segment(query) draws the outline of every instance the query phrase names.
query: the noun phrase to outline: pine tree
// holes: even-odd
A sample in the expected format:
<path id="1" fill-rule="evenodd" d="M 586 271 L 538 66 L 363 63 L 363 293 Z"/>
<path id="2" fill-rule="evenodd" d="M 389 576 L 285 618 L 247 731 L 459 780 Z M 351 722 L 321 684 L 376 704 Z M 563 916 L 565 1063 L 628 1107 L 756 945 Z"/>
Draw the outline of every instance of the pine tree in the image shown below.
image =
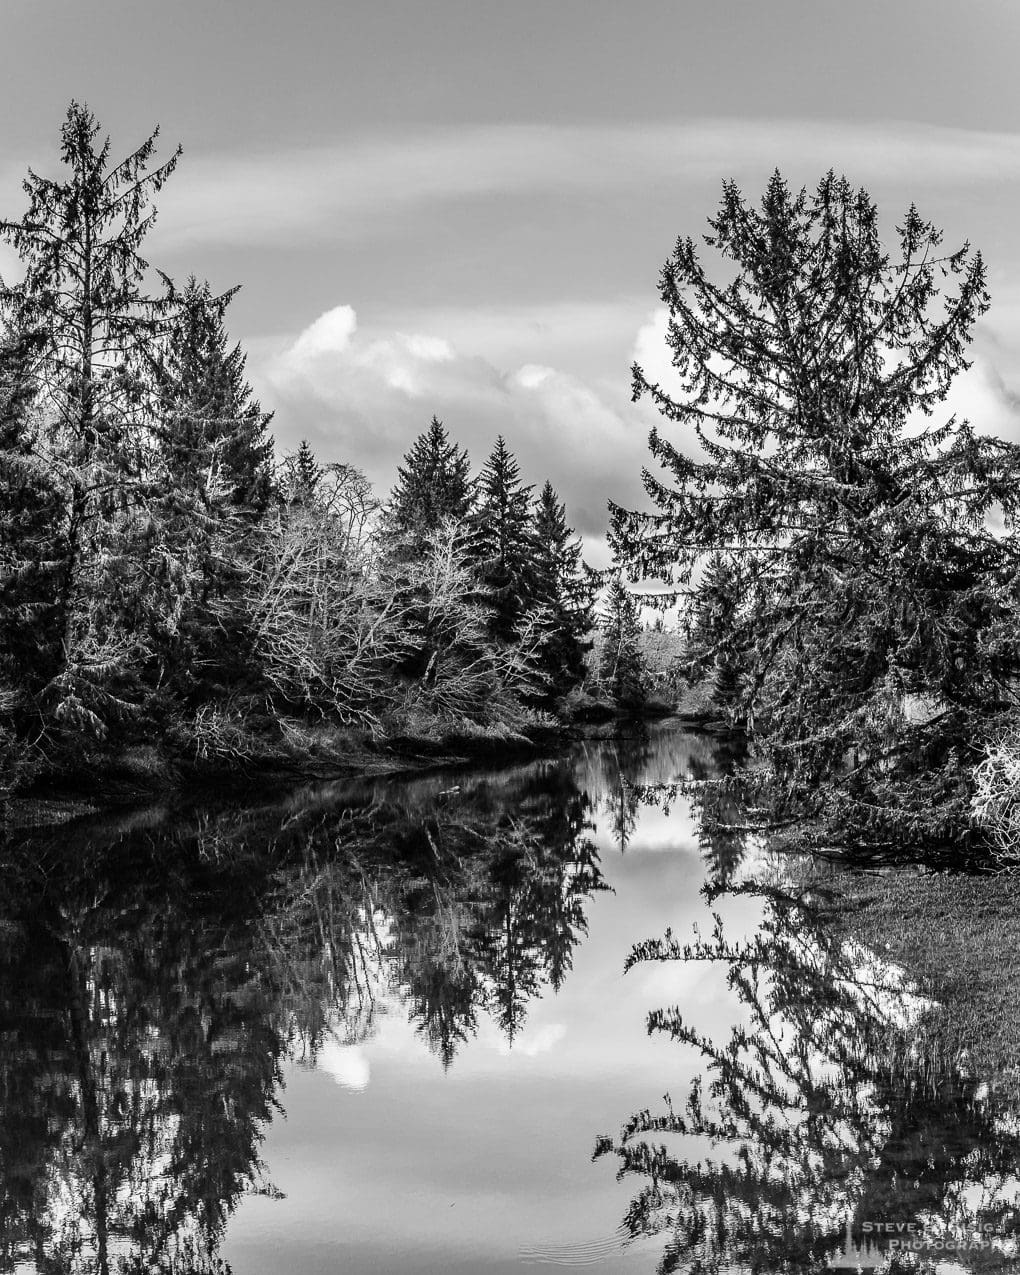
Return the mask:
<path id="1" fill-rule="evenodd" d="M 58 583 L 56 568 L 63 551 L 58 532 L 61 522 L 61 493 L 47 467 L 36 454 L 38 422 L 35 413 L 32 367 L 39 352 L 39 340 L 8 332 L 0 345 L 0 736 L 5 730 L 12 750 L 17 740 L 38 731 L 36 696 L 58 665 L 59 652 L 54 612 Z M 0 756 L 0 791 L 4 786 L 4 760 Z"/>
<path id="2" fill-rule="evenodd" d="M 216 297 L 207 282 L 200 283 L 192 276 L 180 293 L 159 364 L 160 405 L 162 416 L 161 442 L 174 473 L 189 474 L 214 470 L 228 490 L 232 504 L 257 514 L 265 511 L 270 497 L 273 442 L 268 430 L 273 414 L 263 412 L 244 376 L 246 357 L 238 344 L 231 347 L 225 326 L 225 311 L 239 289 L 235 287 Z"/>
<path id="3" fill-rule="evenodd" d="M 641 629 L 637 605 L 633 596 L 626 587 L 620 575 L 615 575 L 609 584 L 603 607 L 598 673 L 599 680 L 605 691 L 620 708 L 638 709 L 647 699 L 647 673 L 639 645 Z"/>
<path id="4" fill-rule="evenodd" d="M 478 481 L 478 504 L 472 515 L 472 554 L 477 566 L 481 583 L 490 598 L 489 632 L 494 641 L 513 642 L 522 618 L 534 601 L 535 577 L 534 568 L 535 546 L 531 506 L 531 486 L 522 484 L 517 462 L 500 435 Z"/>
<path id="5" fill-rule="evenodd" d="M 690 616 L 687 671 L 692 680 L 708 679 L 714 703 L 740 726 L 740 702 L 746 654 L 739 646 L 740 616 L 743 589 L 738 565 L 723 554 L 713 554 L 706 561 Z"/>
<path id="6" fill-rule="evenodd" d="M 155 586 L 147 595 L 150 639 L 157 662 L 156 683 L 195 695 L 228 683 L 249 681 L 241 566 L 247 554 L 254 521 L 265 511 L 271 490 L 270 462 L 272 441 L 267 432 L 270 415 L 262 412 L 243 376 L 245 360 L 239 346 L 230 347 L 223 318 L 236 288 L 218 297 L 192 277 L 181 292 L 154 370 L 157 398 L 149 507 L 152 517 L 150 578 Z"/>
<path id="7" fill-rule="evenodd" d="M 587 635 L 592 626 L 592 590 L 581 556 L 581 544 L 567 523 L 565 509 L 550 482 L 546 481 L 534 505 L 533 516 L 534 551 L 532 596 L 535 604 L 543 608 L 547 616 L 548 636 L 543 651 L 543 665 L 553 699 L 564 695 L 584 678 L 585 670 L 585 653 L 591 647 Z"/>
<path id="8" fill-rule="evenodd" d="M 292 458 L 288 458 L 291 462 L 288 466 L 288 498 L 291 504 L 308 505 L 313 504 L 324 472 L 317 462 L 314 453 L 307 440 L 302 439 L 297 452 Z"/>
<path id="9" fill-rule="evenodd" d="M 985 742 L 1002 730 L 1020 670 L 1020 639 L 1016 618 L 1020 555 L 1020 446 L 983 435 L 955 416 L 918 431 L 916 420 L 933 415 L 963 368 L 974 324 L 988 305 L 983 261 L 968 245 L 945 253 L 941 233 L 911 206 L 897 228 L 894 252 L 880 241 L 877 209 L 868 194 L 829 172 L 813 191 L 794 192 L 776 172 L 757 207 L 728 182 L 706 243 L 733 274 L 722 280 L 691 239 L 680 239 L 662 274 L 661 295 L 669 313 L 668 341 L 683 388 L 671 395 L 634 367 L 634 393 L 650 397 L 667 421 L 688 431 L 678 446 L 654 430 L 650 448 L 665 472 L 644 482 L 657 509 L 652 514 L 613 508 L 612 544 L 634 578 L 658 577 L 693 591 L 697 605 L 712 605 L 713 579 L 697 576 L 703 561 L 717 553 L 739 569 L 743 588 L 729 643 L 743 663 L 737 707 L 754 740 L 755 783 L 772 776 L 772 817 L 827 846 L 850 844 L 888 852 L 927 842 L 965 844 L 977 836 L 971 816 L 972 774 Z M 903 706 L 910 695 L 936 706 L 924 722 L 909 722 Z M 1008 534 L 996 534 L 987 518 L 998 507 Z"/>
<path id="10" fill-rule="evenodd" d="M 145 562 L 149 547 L 144 469 L 151 442 L 148 435 L 149 375 L 172 299 L 147 296 L 142 286 L 148 266 L 138 250 L 155 217 L 149 205 L 174 169 L 180 150 L 151 170 L 158 130 L 124 160 L 111 164 L 109 139 L 99 144 L 99 126 L 88 108 L 72 102 L 61 133 L 62 180 L 45 179 L 30 171 L 24 185 L 30 206 L 20 222 L 0 221 L 0 235 L 17 249 L 25 269 L 23 282 L 0 291 L 12 327 L 41 343 L 33 374 L 45 449 L 63 489 L 62 552 L 53 619 L 60 660 L 43 692 L 56 722 L 104 735 L 110 723 L 130 711 L 131 690 L 143 655 L 135 632 L 146 582 Z"/>
<path id="11" fill-rule="evenodd" d="M 418 437 L 405 456 L 385 511 L 384 522 L 388 537 L 406 556 L 414 557 L 445 521 L 461 522 L 469 513 L 473 496 L 468 453 L 449 440 L 446 428 L 433 416 L 430 427 Z"/>

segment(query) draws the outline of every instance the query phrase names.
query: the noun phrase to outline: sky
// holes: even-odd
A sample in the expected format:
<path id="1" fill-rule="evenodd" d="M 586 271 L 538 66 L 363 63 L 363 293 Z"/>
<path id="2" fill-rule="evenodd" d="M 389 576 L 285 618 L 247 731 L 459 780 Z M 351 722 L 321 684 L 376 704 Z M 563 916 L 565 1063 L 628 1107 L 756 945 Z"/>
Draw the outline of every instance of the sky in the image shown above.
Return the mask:
<path id="1" fill-rule="evenodd" d="M 184 158 L 159 198 L 159 222 L 145 245 L 150 262 L 179 279 L 194 273 L 220 291 L 241 284 L 228 316 L 282 452 L 307 437 L 321 460 L 357 463 L 385 494 L 402 455 L 435 413 L 480 466 L 501 431 L 518 456 L 527 482 L 554 481 L 595 565 L 605 565 L 606 500 L 639 503 L 652 409 L 630 401 L 630 364 L 668 376 L 657 276 L 678 235 L 701 235 L 727 178 L 755 197 L 776 166 L 795 184 L 814 184 L 830 166 L 873 194 L 888 236 L 910 202 L 944 230 L 950 247 L 969 239 L 986 256 L 993 306 L 975 333 L 974 364 L 949 403 L 982 430 L 1020 439 L 1020 242 L 1014 226 L 1020 186 L 1020 6 L 1010 0 L 577 0 L 183 0 L 2 0 L 0 216 L 20 216 L 25 169 L 57 175 L 59 127 L 71 98 L 87 102 L 124 154 L 159 124 L 165 154 L 180 141 Z"/>

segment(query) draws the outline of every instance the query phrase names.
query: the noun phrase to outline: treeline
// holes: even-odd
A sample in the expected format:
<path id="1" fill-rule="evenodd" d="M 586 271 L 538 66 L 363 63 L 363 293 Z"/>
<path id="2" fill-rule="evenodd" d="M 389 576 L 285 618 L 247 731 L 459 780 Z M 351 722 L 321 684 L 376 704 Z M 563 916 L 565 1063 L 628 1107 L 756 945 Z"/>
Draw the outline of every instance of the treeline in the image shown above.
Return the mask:
<path id="1" fill-rule="evenodd" d="M 604 633 L 595 645 L 597 578 L 586 568 L 560 498 L 547 481 L 536 493 L 501 437 L 479 473 L 435 418 L 406 455 L 389 499 L 377 500 L 363 474 L 348 464 L 321 464 L 307 445 L 283 460 L 276 457 L 269 421 L 246 379 L 244 353 L 227 336 L 226 313 L 234 291 L 218 295 L 194 276 L 181 288 L 140 254 L 155 217 L 153 200 L 173 172 L 180 154 L 155 162 L 156 133 L 118 163 L 88 108 L 72 103 L 61 133 L 62 179 L 27 175 L 28 208 L 21 220 L 0 222 L 0 234 L 20 255 L 24 278 L 0 290 L 0 794 L 36 774 L 61 771 L 158 740 L 162 754 L 217 765 L 309 750 L 333 732 L 437 737 L 450 730 L 506 736 L 548 719 L 579 687 L 625 704 L 638 703 L 645 690 L 634 656 L 638 611 L 618 580 L 610 592 Z"/>

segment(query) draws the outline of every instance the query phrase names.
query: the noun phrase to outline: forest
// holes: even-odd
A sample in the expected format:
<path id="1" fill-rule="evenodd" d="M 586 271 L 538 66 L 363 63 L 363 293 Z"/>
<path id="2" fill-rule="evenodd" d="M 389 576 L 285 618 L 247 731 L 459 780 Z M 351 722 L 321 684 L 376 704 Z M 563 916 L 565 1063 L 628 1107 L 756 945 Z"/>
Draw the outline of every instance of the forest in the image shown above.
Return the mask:
<path id="1" fill-rule="evenodd" d="M 88 107 L 71 102 L 61 133 L 62 180 L 27 175 L 27 210 L 0 230 L 20 258 L 23 277 L 0 288 L 0 796 L 71 775 L 213 776 L 240 769 L 329 770 L 365 747 L 531 745 L 584 718 L 685 705 L 748 741 L 741 778 L 745 822 L 804 846 L 888 854 L 923 844 L 1008 859 L 1020 838 L 1018 688 L 1020 672 L 1020 446 L 940 410 L 990 302 L 984 260 L 969 244 L 947 251 L 940 231 L 911 206 L 885 247 L 872 197 L 830 171 L 813 190 L 792 188 L 777 170 L 757 205 L 729 181 L 705 237 L 679 239 L 659 279 L 679 393 L 633 369 L 633 398 L 650 398 L 665 424 L 651 433 L 644 510 L 609 505 L 612 569 L 592 572 L 553 485 L 528 484 L 503 436 L 479 468 L 436 416 L 404 455 L 392 491 L 379 494 L 351 463 L 319 461 L 308 444 L 281 456 L 226 325 L 231 297 L 193 276 L 178 284 L 141 256 L 159 195 L 181 153 L 157 160 L 158 131 L 120 161 Z M 675 631 L 642 623 L 648 605 L 678 616 Z"/>
<path id="2" fill-rule="evenodd" d="M 320 463 L 308 445 L 280 456 L 265 412 L 246 379 L 244 351 L 227 334 L 227 311 L 236 288 L 219 295 L 196 276 L 178 284 L 142 256 L 159 192 L 173 174 L 181 152 L 157 159 L 158 131 L 119 161 L 89 108 L 72 102 L 61 131 L 59 181 L 28 173 L 22 219 L 0 222 L 0 234 L 20 257 L 23 277 L 0 290 L 0 797 L 35 783 L 101 774 L 142 781 L 244 769 L 341 765 L 357 747 L 400 742 L 514 743 L 547 733 L 587 703 L 608 712 L 641 706 L 650 684 L 639 650 L 638 604 L 617 577 L 606 586 L 584 563 L 564 506 L 551 484 L 528 485 L 503 437 L 476 473 L 467 454 L 434 417 L 403 459 L 393 491 L 382 497 L 350 463 Z"/>

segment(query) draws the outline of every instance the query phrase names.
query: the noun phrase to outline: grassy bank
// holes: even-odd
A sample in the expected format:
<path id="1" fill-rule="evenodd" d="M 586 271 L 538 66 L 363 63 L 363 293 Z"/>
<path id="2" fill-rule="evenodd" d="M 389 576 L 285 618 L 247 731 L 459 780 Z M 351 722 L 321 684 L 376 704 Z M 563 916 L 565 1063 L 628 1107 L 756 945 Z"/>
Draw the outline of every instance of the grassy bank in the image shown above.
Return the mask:
<path id="1" fill-rule="evenodd" d="M 977 876 L 905 870 L 858 874 L 834 868 L 824 882 L 844 900 L 833 921 L 846 938 L 854 940 L 901 967 L 919 992 L 936 1003 L 909 1032 L 906 1044 L 915 1059 L 928 1059 L 938 1071 L 947 1064 L 1020 1092 L 1020 872 Z"/>

